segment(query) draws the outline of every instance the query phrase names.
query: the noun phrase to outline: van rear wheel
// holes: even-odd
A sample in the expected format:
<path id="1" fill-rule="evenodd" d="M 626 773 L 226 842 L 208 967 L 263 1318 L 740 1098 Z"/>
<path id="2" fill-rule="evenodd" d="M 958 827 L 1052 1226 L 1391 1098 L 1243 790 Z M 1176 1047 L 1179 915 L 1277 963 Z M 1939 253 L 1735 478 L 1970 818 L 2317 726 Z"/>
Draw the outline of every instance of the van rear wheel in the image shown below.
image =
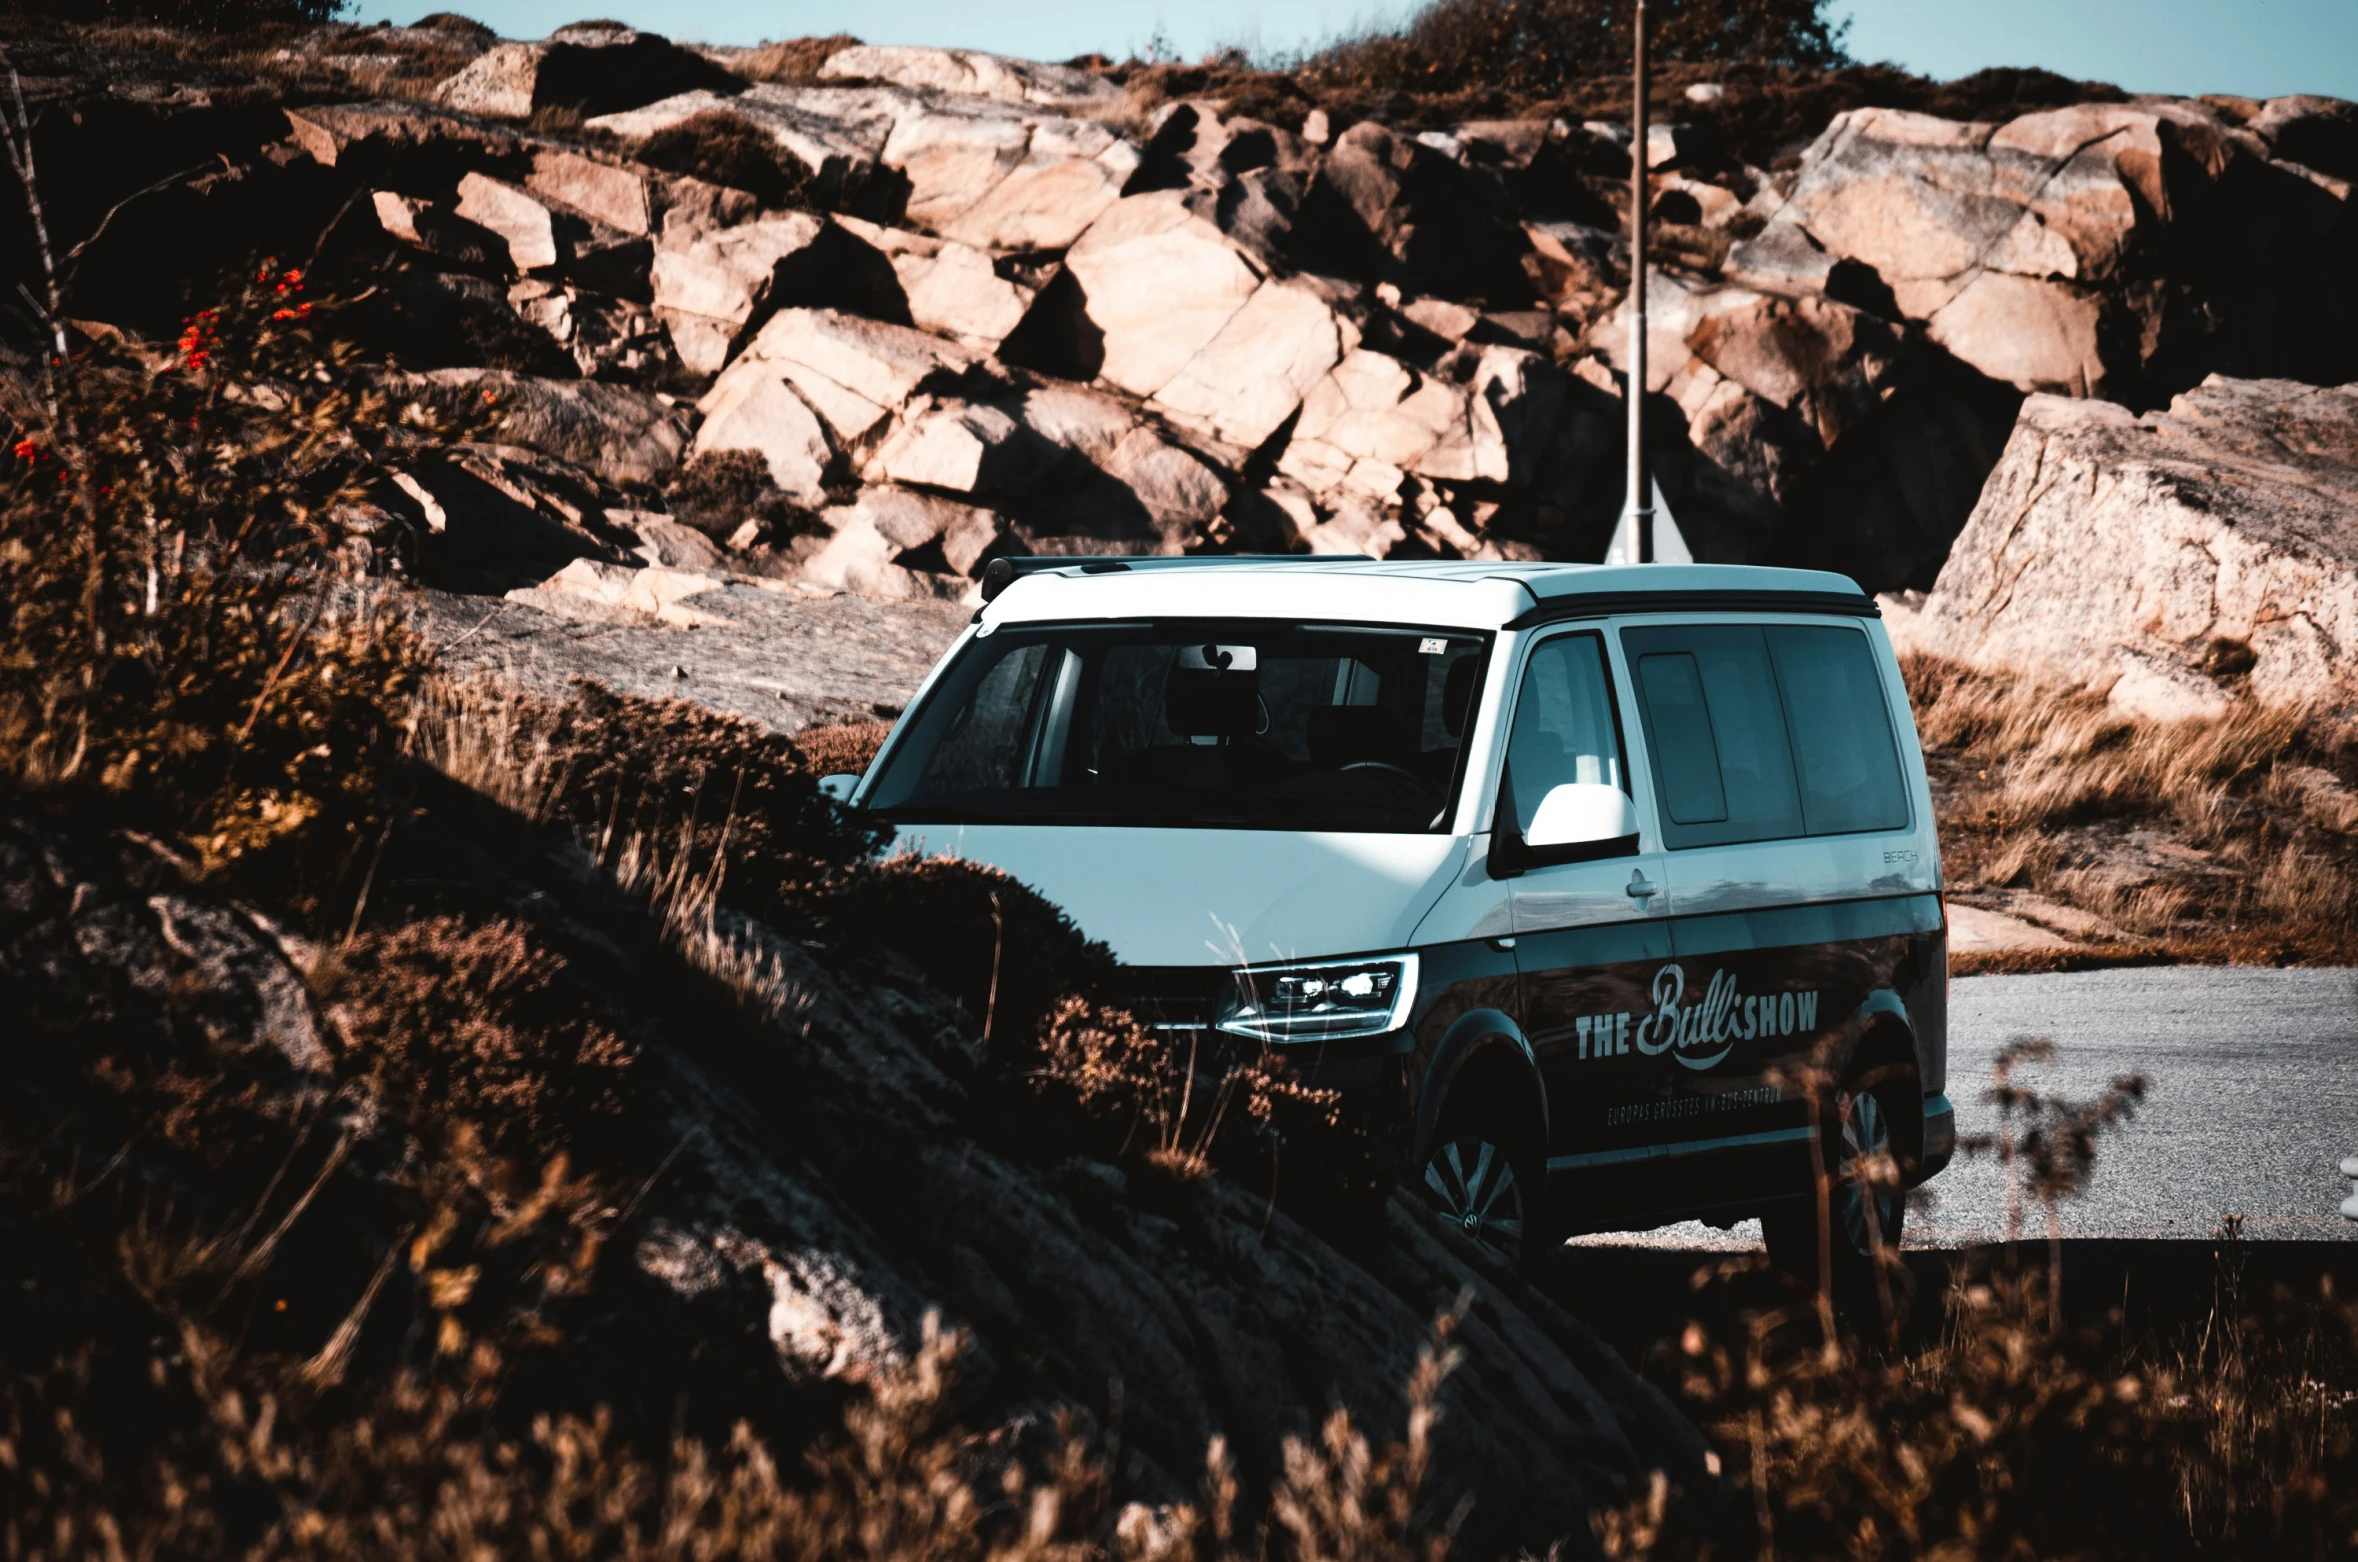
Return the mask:
<path id="1" fill-rule="evenodd" d="M 1896 1259 L 1904 1232 L 1906 1201 L 1902 1177 L 1907 1149 L 1901 1112 L 1922 1110 L 1914 1071 L 1896 1066 L 1870 1070 L 1846 1083 L 1821 1109 L 1826 1184 L 1822 1212 L 1816 1190 L 1771 1207 L 1762 1216 L 1764 1239 L 1772 1265 L 1812 1290 L 1830 1283 L 1833 1303 L 1844 1314 L 1862 1318 L 1882 1315 L 1887 1298 L 1894 1314 L 1905 1314 L 1911 1281 Z"/>
<path id="2" fill-rule="evenodd" d="M 1542 1239 L 1544 1193 L 1534 1138 L 1497 1121 L 1498 1114 L 1461 1109 L 1447 1104 L 1418 1178 L 1418 1189 L 1441 1221 L 1515 1268 L 1537 1253 Z"/>

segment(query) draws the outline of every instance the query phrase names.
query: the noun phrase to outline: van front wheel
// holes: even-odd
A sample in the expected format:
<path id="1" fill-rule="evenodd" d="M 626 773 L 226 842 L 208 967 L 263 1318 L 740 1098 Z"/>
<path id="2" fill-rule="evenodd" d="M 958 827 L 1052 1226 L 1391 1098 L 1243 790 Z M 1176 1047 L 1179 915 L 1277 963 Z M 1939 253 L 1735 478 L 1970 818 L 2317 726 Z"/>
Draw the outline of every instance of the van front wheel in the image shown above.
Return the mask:
<path id="1" fill-rule="evenodd" d="M 1446 1107 L 1418 1179 L 1418 1190 L 1444 1223 L 1515 1268 L 1537 1251 L 1540 1238 L 1542 1190 L 1535 1148 L 1521 1136 L 1484 1115 Z"/>

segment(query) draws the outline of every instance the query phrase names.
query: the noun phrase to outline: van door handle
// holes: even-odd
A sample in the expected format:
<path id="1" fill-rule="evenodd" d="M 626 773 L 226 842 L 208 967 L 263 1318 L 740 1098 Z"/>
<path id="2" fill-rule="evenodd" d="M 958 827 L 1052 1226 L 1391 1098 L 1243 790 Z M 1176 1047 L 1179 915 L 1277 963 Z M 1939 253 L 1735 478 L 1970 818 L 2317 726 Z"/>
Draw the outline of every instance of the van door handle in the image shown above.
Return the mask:
<path id="1" fill-rule="evenodd" d="M 1641 901 L 1648 900 L 1657 893 L 1658 886 L 1647 880 L 1641 870 L 1633 870 L 1632 877 L 1626 887 L 1626 894 Z"/>

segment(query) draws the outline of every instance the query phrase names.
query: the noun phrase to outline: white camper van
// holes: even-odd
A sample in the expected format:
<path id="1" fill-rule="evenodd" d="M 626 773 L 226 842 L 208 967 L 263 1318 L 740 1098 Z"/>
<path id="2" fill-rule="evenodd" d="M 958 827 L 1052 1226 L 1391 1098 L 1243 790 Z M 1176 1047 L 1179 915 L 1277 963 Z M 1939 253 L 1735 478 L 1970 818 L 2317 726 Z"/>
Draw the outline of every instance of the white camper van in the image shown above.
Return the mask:
<path id="1" fill-rule="evenodd" d="M 1764 568 L 1388 562 L 1311 558 L 998 560 L 976 619 L 935 670 L 864 777 L 828 785 L 891 821 L 904 848 L 994 864 L 1064 908 L 1123 962 L 1139 1017 L 1162 1028 L 1285 1051 L 1312 1082 L 1339 1090 L 1387 1174 L 1420 1189 L 1445 1219 L 1509 1257 L 1527 1257 L 1569 1233 L 1760 1215 L 1781 1262 L 1817 1271 L 1817 1165 L 1833 1174 L 1832 1263 L 1854 1273 L 1902 1231 L 1902 1188 L 1940 1170 L 1955 1141 L 1945 1082 L 1946 937 L 1938 845 L 1920 750 L 1893 652 L 1872 600 L 1841 575 Z"/>

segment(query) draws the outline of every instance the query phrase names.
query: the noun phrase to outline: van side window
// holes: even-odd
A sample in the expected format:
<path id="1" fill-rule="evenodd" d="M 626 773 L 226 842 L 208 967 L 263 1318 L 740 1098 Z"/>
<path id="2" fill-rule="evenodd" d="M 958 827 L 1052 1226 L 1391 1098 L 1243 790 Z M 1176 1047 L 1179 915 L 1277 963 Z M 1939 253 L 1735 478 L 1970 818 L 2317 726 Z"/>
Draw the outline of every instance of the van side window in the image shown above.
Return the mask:
<path id="1" fill-rule="evenodd" d="M 1673 848 L 1907 828 L 1909 809 L 1885 694 L 1867 636 L 1855 629 L 1826 626 L 1699 625 L 1622 630 L 1623 648 L 1632 659 L 1657 785 L 1664 799 L 1664 842 Z"/>
<path id="2" fill-rule="evenodd" d="M 1051 648 L 1041 643 L 1019 647 L 996 663 L 974 688 L 968 701 L 955 713 L 948 730 L 925 769 L 924 785 L 946 791 L 1022 785 L 1019 772 Z"/>
<path id="3" fill-rule="evenodd" d="M 1657 782 L 1666 798 L 1665 843 L 1672 848 L 1787 838 L 1805 832 L 1783 712 L 1762 629 L 1752 626 L 1682 626 L 1623 631 L 1623 645 L 1634 661 Z M 1714 760 L 1719 806 L 1711 806 Z"/>
<path id="4" fill-rule="evenodd" d="M 1574 782 L 1601 783 L 1629 790 L 1600 639 L 1592 634 L 1569 634 L 1545 642 L 1534 649 L 1524 671 L 1509 742 L 1508 771 L 1519 828 L 1527 832 L 1545 795 L 1556 786 Z"/>
<path id="5" fill-rule="evenodd" d="M 1663 652 L 1637 658 L 1637 680 L 1647 711 L 1656 775 L 1668 821 L 1679 826 L 1726 821 L 1726 800 L 1695 655 L 1685 652 Z"/>
<path id="6" fill-rule="evenodd" d="M 1866 635 L 1854 629 L 1785 625 L 1766 632 L 1792 738 L 1806 828 L 1811 835 L 1903 829 L 1909 825 L 1909 809 L 1885 694 Z"/>

